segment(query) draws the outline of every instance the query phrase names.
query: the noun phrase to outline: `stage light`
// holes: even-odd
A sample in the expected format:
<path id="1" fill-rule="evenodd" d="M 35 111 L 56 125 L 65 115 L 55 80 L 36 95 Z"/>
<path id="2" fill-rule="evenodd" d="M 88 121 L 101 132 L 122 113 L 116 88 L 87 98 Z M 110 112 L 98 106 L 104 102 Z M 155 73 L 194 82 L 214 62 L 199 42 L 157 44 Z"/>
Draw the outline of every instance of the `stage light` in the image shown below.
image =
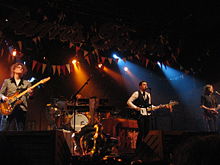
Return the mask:
<path id="1" fill-rule="evenodd" d="M 17 52 L 15 48 L 12 53 L 13 56 L 15 57 L 17 54 Z"/>
<path id="2" fill-rule="evenodd" d="M 118 59 L 120 58 L 115 54 L 113 54 L 113 58 Z"/>
<path id="3" fill-rule="evenodd" d="M 162 66 L 160 62 L 158 60 L 157 64 L 161 67 Z"/>
<path id="4" fill-rule="evenodd" d="M 101 69 L 103 66 L 102 62 L 101 64 L 100 62 L 98 65 L 98 69 L 99 67 Z"/>
<path id="5" fill-rule="evenodd" d="M 124 71 L 127 72 L 128 71 L 128 67 L 124 67 Z"/>
<path id="6" fill-rule="evenodd" d="M 30 77 L 32 78 L 27 81 L 32 82 L 37 79 L 34 77 Z"/>
<path id="7" fill-rule="evenodd" d="M 74 58 L 72 61 L 72 64 L 76 64 L 77 62 L 76 58 L 75 60 Z"/>

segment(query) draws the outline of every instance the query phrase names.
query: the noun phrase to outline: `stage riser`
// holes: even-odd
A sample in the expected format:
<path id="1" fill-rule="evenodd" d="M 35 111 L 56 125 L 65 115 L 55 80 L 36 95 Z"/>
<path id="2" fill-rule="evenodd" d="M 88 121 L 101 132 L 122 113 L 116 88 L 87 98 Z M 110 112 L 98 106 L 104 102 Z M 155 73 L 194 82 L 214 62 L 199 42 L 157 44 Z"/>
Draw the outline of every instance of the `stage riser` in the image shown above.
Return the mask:
<path id="1" fill-rule="evenodd" d="M 8 154 L 12 154 L 12 158 L 10 159 L 20 159 L 19 155 L 24 158 L 24 164 L 28 162 L 33 165 L 64 165 L 69 163 L 71 158 L 71 154 L 70 149 L 64 136 L 65 136 L 63 132 L 64 131 L 40 131 L 18 132 L 12 132 L 8 131 L 10 132 L 2 132 L 0 133 L 1 139 L 5 141 L 6 145 L 10 146 L 10 150 L 7 150 Z"/>
<path id="2" fill-rule="evenodd" d="M 194 136 L 206 136 L 216 134 L 218 133 L 200 132 L 196 132 L 176 131 L 167 131 L 157 130 L 153 130 L 149 132 L 144 139 L 144 145 L 145 143 L 147 147 L 143 148 L 143 152 L 147 153 L 145 154 L 147 155 L 150 150 L 156 158 L 156 159 L 166 161 L 172 161 L 172 158 L 174 150 L 180 145 L 184 143 L 188 139 Z"/>

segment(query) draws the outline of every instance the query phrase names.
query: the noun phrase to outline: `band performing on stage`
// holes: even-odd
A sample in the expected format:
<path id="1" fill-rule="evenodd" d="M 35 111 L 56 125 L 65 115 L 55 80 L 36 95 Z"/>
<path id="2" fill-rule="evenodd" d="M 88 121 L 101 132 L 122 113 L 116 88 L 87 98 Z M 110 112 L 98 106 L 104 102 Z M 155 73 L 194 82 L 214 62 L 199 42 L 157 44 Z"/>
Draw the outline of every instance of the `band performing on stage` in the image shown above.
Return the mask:
<path id="1" fill-rule="evenodd" d="M 125 109 L 129 110 L 122 113 L 127 113 L 128 118 L 124 119 L 119 114 L 115 105 L 109 105 L 109 98 L 85 97 L 81 94 L 82 89 L 87 85 L 91 77 L 81 86 L 81 87 L 76 93 L 71 95 L 70 100 L 63 96 L 56 98 L 50 97 L 45 107 L 44 114 L 48 123 L 47 130 L 64 130 L 71 133 L 72 149 L 72 154 L 76 156 L 83 156 L 104 157 L 113 153 L 118 153 L 121 151 L 126 150 L 126 147 L 121 147 L 126 143 L 121 136 L 128 137 L 130 136 L 130 147 L 137 156 L 145 150 L 143 147 L 146 143 L 146 138 L 150 130 L 156 130 L 157 128 L 153 126 L 155 121 L 151 119 L 155 117 L 155 112 L 160 109 L 173 113 L 175 104 L 176 106 L 180 102 L 171 100 L 168 104 L 152 105 L 152 92 L 148 82 L 143 80 L 139 82 L 139 89 L 132 93 L 125 103 Z M 0 94 L 1 100 L 0 104 L 1 122 L 1 131 L 26 131 L 27 127 L 26 123 L 27 119 L 28 103 L 29 99 L 34 99 L 35 88 L 41 84 L 45 84 L 52 78 L 48 77 L 43 79 L 34 84 L 22 78 L 27 71 L 26 66 L 22 63 L 16 63 L 11 66 L 11 76 L 9 79 L 5 79 L 1 87 Z M 217 121 L 219 105 L 217 103 L 213 86 L 209 84 L 204 86 L 204 91 L 201 97 L 201 103 L 200 107 L 204 113 L 204 120 L 206 123 L 207 131 L 217 132 Z M 124 131 L 126 127 L 131 128 L 130 133 L 133 136 L 129 135 L 129 130 Z"/>
<path id="2" fill-rule="evenodd" d="M 104 155 L 111 151 L 114 146 L 118 143 L 118 139 L 105 132 L 105 128 L 108 123 L 107 121 L 112 118 L 116 107 L 108 104 L 108 99 L 93 97 L 86 98 L 82 96 L 81 91 L 83 89 L 90 79 L 90 77 L 83 86 L 74 94 L 73 94 L 69 100 L 64 97 L 56 98 L 50 98 L 50 101 L 46 104 L 45 111 L 45 115 L 48 121 L 48 130 L 53 130 L 64 129 L 73 133 L 74 153 L 78 155 Z M 26 66 L 21 63 L 16 63 L 11 66 L 11 79 L 5 79 L 0 91 L 1 101 L 0 105 L 1 119 L 1 127 L 2 131 L 7 131 L 14 130 L 21 131 L 26 129 L 26 115 L 28 108 L 28 99 L 34 98 L 34 88 L 41 84 L 47 83 L 51 77 L 45 78 L 34 84 L 32 84 L 28 81 L 23 79 L 23 75 L 27 72 Z M 139 84 L 139 90 L 133 93 L 127 102 L 129 108 L 135 112 L 135 119 L 137 120 L 139 133 L 136 144 L 136 151 L 141 145 L 144 137 L 148 132 L 150 128 L 149 125 L 149 118 L 155 109 L 166 108 L 171 109 L 178 102 L 171 102 L 167 104 L 157 106 L 151 105 L 151 93 L 149 92 L 148 83 L 142 80 Z M 109 128 L 113 130 L 117 128 Z"/>

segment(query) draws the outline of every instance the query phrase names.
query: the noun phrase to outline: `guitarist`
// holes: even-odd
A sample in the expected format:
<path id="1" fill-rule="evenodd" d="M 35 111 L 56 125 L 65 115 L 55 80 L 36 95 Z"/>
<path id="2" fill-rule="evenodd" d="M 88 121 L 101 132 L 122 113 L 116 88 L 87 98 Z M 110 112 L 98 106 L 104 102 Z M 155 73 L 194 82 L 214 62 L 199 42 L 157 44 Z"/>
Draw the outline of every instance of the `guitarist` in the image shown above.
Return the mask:
<path id="1" fill-rule="evenodd" d="M 27 71 L 27 69 L 25 65 L 21 63 L 16 63 L 11 66 L 11 78 L 9 79 L 5 79 L 0 90 L 0 97 L 1 101 L 6 101 L 10 98 L 8 97 L 11 96 L 18 92 L 28 89 L 28 93 L 22 96 L 19 101 L 19 104 L 17 104 L 11 114 L 7 116 L 3 116 L 2 121 L 6 120 L 5 126 L 4 127 L 2 122 L 3 130 L 8 131 L 12 124 L 13 119 L 14 121 L 15 119 L 16 129 L 17 131 L 21 131 L 24 130 L 25 126 L 26 117 L 27 107 L 27 100 L 33 93 L 32 89 L 28 88 L 31 87 L 31 83 L 29 81 L 25 80 L 22 78 L 23 76 Z"/>
<path id="2" fill-rule="evenodd" d="M 134 92 L 130 97 L 127 102 L 128 106 L 133 109 L 137 111 L 138 112 L 142 109 L 140 108 L 145 108 L 151 106 L 151 97 L 150 93 L 146 91 L 148 88 L 148 83 L 145 81 L 141 81 L 139 84 L 139 90 Z M 150 120 L 149 116 L 143 116 L 139 113 L 137 121 L 138 125 L 139 131 L 136 143 L 136 153 L 140 152 L 141 148 L 143 145 L 143 139 L 147 134 L 150 128 Z"/>
<path id="3" fill-rule="evenodd" d="M 203 95 L 201 97 L 201 103 L 200 108 L 204 110 L 204 112 L 203 114 L 207 129 L 207 131 L 217 131 L 217 120 L 218 114 L 219 104 L 218 106 L 216 98 L 214 94 L 214 89 L 212 85 L 208 84 L 204 86 L 203 91 Z"/>

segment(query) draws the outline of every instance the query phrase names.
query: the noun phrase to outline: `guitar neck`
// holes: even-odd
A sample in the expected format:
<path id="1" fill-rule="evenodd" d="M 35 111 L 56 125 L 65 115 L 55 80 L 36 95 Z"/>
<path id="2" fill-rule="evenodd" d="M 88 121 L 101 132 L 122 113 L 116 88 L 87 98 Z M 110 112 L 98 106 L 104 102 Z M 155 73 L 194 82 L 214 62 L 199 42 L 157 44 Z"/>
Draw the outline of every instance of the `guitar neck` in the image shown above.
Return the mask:
<path id="1" fill-rule="evenodd" d="M 147 110 L 150 111 L 154 110 L 165 107 L 171 105 L 169 104 L 163 104 L 161 105 L 152 107 L 148 107 Z"/>
<path id="2" fill-rule="evenodd" d="M 15 97 L 18 98 L 19 98 L 26 94 L 28 91 L 28 89 L 20 93 Z M 30 89 L 32 89 L 39 85 L 40 84 L 42 83 L 40 82 L 37 83 L 30 87 Z"/>

